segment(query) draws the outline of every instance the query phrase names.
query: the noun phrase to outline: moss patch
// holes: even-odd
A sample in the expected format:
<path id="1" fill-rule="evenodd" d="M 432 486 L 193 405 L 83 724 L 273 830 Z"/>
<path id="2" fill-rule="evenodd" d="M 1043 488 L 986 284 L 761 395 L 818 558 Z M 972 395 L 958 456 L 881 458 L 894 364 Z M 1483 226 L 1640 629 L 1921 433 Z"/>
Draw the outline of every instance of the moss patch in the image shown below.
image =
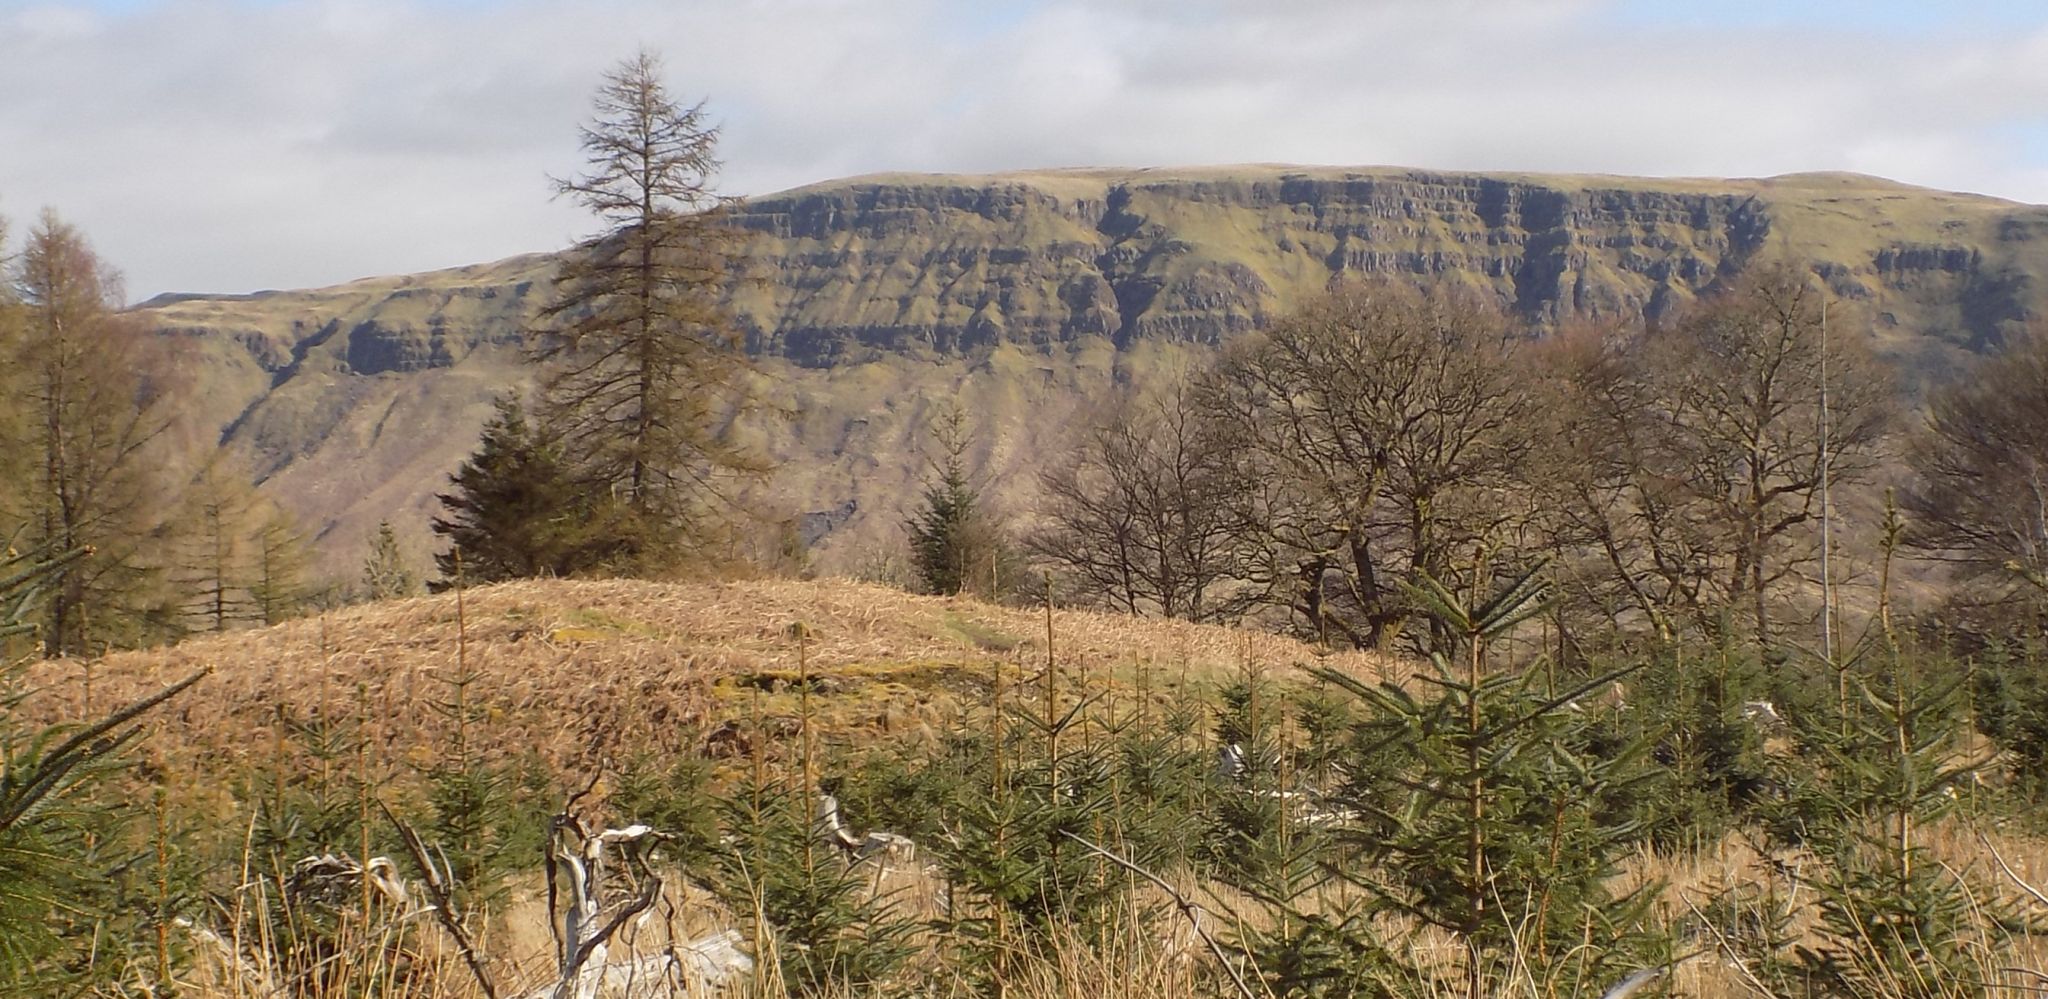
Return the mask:
<path id="1" fill-rule="evenodd" d="M 1024 639 L 984 623 L 967 618 L 957 613 L 947 612 L 941 620 L 947 634 L 981 650 L 993 652 L 1013 652 L 1024 644 Z"/>

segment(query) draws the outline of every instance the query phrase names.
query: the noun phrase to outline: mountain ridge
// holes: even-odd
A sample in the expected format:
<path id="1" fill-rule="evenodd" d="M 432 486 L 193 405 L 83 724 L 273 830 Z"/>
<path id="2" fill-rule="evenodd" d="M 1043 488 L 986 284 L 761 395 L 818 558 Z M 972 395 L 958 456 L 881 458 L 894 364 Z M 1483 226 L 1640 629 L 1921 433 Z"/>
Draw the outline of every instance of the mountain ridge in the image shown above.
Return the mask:
<path id="1" fill-rule="evenodd" d="M 2042 204 L 1977 192 L 1955 191 L 1851 171 L 1798 171 L 1781 174 L 1722 178 L 1699 175 L 1646 175 L 1475 170 L 1435 170 L 1384 165 L 1351 166 L 1254 162 L 1174 167 L 1047 167 L 984 172 L 882 171 L 821 180 L 742 199 L 780 198 L 849 186 L 931 182 L 958 184 L 1106 177 L 1159 179 L 1211 173 L 1228 176 L 1249 170 L 1273 170 L 1298 173 L 1331 172 L 1366 175 L 1465 175 L 1552 182 L 1567 180 L 1610 182 L 1624 187 L 1755 185 L 1761 189 L 1787 185 L 1796 187 L 1830 182 L 1976 199 L 2016 208 L 2048 208 Z M 417 272 L 368 274 L 306 289 L 263 288 L 244 292 L 166 290 L 127 307 L 133 311 L 146 311 L 193 301 L 253 301 L 310 290 L 327 289 L 461 271 L 553 257 L 555 251 L 528 251 L 485 262 L 439 267 Z"/>
<path id="2" fill-rule="evenodd" d="M 883 547 L 916 489 L 918 424 L 941 395 L 964 393 L 991 442 L 975 457 L 984 475 L 1020 508 L 1027 503 L 1031 461 L 1057 450 L 1064 431 L 1099 394 L 1267 323 L 1338 278 L 1366 275 L 1449 286 L 1498 305 L 1532 329 L 1579 321 L 1661 321 L 1759 258 L 1780 255 L 1810 265 L 1865 324 L 1874 347 L 1914 381 L 1932 379 L 2048 312 L 2048 207 L 1934 190 L 1848 173 L 1726 179 L 1254 165 L 1168 168 L 1079 168 L 972 175 L 886 173 L 822 182 L 748 200 L 733 215 L 752 234 L 726 298 L 774 390 L 803 412 L 746 429 L 791 471 L 778 485 L 791 518 L 824 525 L 825 549 Z M 388 516 L 422 559 L 433 494 L 472 446 L 494 396 L 527 383 L 519 347 L 547 290 L 554 254 L 534 253 L 432 272 L 367 278 L 326 288 L 222 296 L 170 296 L 134 313 L 187 344 L 205 397 L 196 416 L 249 455 L 266 487 L 302 514 L 337 559 Z"/>
<path id="3" fill-rule="evenodd" d="M 1963 198 L 1974 198 L 2005 205 L 2041 208 L 2033 203 L 1974 192 L 1954 191 L 1848 170 L 1819 170 L 1739 177 L 1696 175 L 1641 175 L 1594 172 L 1561 172 L 1424 168 L 1384 164 L 1318 164 L 1260 161 L 1154 167 L 1106 166 L 1042 167 L 980 172 L 911 171 L 880 171 L 821 180 L 757 196 L 761 198 L 776 198 L 850 186 L 935 182 L 958 185 L 1069 179 L 1152 180 L 1244 179 L 1262 173 L 1325 179 L 1334 177 L 1393 179 L 1412 177 L 1480 177 L 1557 185 L 1608 186 L 1629 189 L 1661 189 L 1690 188 L 1708 190 L 1748 186 L 1763 188 L 1839 186 L 1914 191 Z"/>

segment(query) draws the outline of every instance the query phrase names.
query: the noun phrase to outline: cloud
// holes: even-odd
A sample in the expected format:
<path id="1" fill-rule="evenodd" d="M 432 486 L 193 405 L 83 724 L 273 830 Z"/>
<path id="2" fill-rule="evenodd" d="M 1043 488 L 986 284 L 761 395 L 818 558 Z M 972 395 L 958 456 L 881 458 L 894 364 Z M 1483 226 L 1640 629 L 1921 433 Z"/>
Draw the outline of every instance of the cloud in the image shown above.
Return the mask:
<path id="1" fill-rule="evenodd" d="M 1921 22 L 1831 28 L 1832 21 L 1679 22 L 1604 0 L 1536 0 L 1526 3 L 1282 0 L 1256 5 L 1214 0 L 1015 0 L 1005 3 L 762 0 L 683 5 L 657 0 L 175 0 L 107 5 L 0 3 L 0 209 L 20 217 L 47 203 L 86 229 L 139 293 L 297 286 L 467 263 L 563 245 L 588 227 L 572 206 L 549 200 L 547 178 L 578 168 L 574 129 L 600 72 L 642 44 L 663 52 L 678 95 L 708 96 L 724 130 L 725 187 L 755 194 L 846 174 L 884 170 L 983 171 L 1062 165 L 1157 165 L 1262 161 L 1733 176 L 1838 168 L 2039 202 L 2048 194 L 2048 18 L 1929 32 Z"/>

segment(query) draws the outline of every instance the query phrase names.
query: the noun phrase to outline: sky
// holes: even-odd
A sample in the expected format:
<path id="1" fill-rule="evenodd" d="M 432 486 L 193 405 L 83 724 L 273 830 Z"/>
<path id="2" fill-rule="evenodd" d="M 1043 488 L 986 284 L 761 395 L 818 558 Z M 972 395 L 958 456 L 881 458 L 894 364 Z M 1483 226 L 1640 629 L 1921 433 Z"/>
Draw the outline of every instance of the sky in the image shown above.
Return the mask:
<path id="1" fill-rule="evenodd" d="M 1843 169 L 1934 187 L 2048 204 L 2048 2 L 2032 0 L 618 0 L 0 0 L 0 211 L 19 231 L 46 207 L 85 231 L 137 301 L 164 291 L 231 292 L 324 285 L 557 249 L 589 233 L 593 222 L 550 194 L 549 181 L 581 167 L 575 134 L 600 75 L 644 46 L 662 55 L 675 96 L 706 101 L 721 127 L 722 191 L 747 196 L 870 171 L 979 172 L 1069 166 L 1173 166 L 1251 162 L 1699 176 L 1758 176 Z"/>

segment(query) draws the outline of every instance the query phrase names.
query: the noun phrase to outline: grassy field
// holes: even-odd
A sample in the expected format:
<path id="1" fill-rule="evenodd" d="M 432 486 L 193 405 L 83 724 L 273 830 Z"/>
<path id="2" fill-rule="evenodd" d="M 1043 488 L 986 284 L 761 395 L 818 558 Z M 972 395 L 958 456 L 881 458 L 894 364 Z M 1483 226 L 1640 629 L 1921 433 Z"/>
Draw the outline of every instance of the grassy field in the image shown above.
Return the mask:
<path id="1" fill-rule="evenodd" d="M 571 813 L 616 827 L 721 816 L 704 846 L 668 845 L 642 872 L 663 878 L 657 903 L 629 922 L 599 958 L 618 968 L 724 929 L 760 961 L 758 974 L 728 986 L 734 995 L 990 995 L 1058 999 L 1242 994 L 1226 966 L 1253 996 L 1466 995 L 1453 984 L 1464 952 L 1453 934 L 1380 910 L 1356 931 L 1405 963 L 1446 973 L 1425 986 L 1388 971 L 1363 971 L 1347 985 L 1307 991 L 1250 948 L 1306 932 L 1304 918 L 1350 911 L 1364 896 L 1343 882 L 1323 882 L 1278 909 L 1198 847 L 1244 794 L 1208 773 L 1218 726 L 1240 709 L 1272 719 L 1286 754 L 1309 749 L 1280 702 L 1312 687 L 1315 669 L 1422 692 L 1424 664 L 1362 653 L 1330 654 L 1272 634 L 1078 611 L 1010 608 L 838 581 L 624 582 L 525 582 L 345 609 L 267 629 L 228 633 L 165 649 L 34 665 L 21 717 L 39 722 L 86 718 L 203 668 L 203 685 L 153 716 L 123 786 L 154 828 L 156 889 L 167 899 L 175 873 L 202 899 L 126 958 L 137 990 L 218 999 L 279 995 L 476 997 L 545 994 L 557 961 L 539 837 L 564 795 L 582 792 Z M 2048 839 L 1995 781 L 1965 786 L 1945 815 L 1913 828 L 1915 854 L 1969 890 L 1946 971 L 1888 962 L 1853 991 L 1790 991 L 1744 936 L 1781 920 L 1779 953 L 1841 940 L 1820 923 L 1818 896 L 1830 882 L 1828 849 L 1776 845 L 1744 826 L 1695 851 L 1630 847 L 1607 876 L 1615 893 L 1648 886 L 1642 926 L 1669 941 L 1647 995 L 2021 996 L 2047 985 Z M 973 738 L 985 738 L 999 786 L 1030 794 L 1029 769 L 1050 760 L 1125 761 L 1132 748 L 1180 760 L 1186 794 L 1155 839 L 1187 842 L 1156 882 L 1097 856 L 1064 861 L 1108 900 L 1038 932 L 973 927 L 998 912 L 956 867 L 969 819 L 934 819 L 913 854 L 845 867 L 835 853 L 812 854 L 803 812 L 824 777 L 843 787 L 857 832 L 914 816 L 908 773 L 933 781 Z M 750 894 L 691 865 L 746 863 L 748 830 L 731 809 L 769 786 L 793 804 L 776 842 L 845 884 L 818 897 L 834 904 L 876 904 L 904 934 L 908 957 L 883 979 L 820 992 L 788 977 L 805 965 L 766 929 L 776 892 L 757 884 Z M 424 830 L 454 756 L 491 764 L 523 760 L 529 784 L 495 879 L 458 912 L 481 973 L 471 971 L 380 810 L 386 806 Z M 1601 960 L 1592 922 L 1582 951 L 1503 946 L 1490 995 L 1597 994 L 1567 965 Z M 343 879 L 340 900 L 311 901 L 296 872 L 298 853 L 394 857 L 391 898 L 374 878 Z M 698 765 L 701 780 L 667 802 L 636 783 L 627 760 Z M 273 829 L 275 815 L 295 809 L 315 823 L 323 803 L 344 818 L 328 843 Z M 1118 851 L 1127 849 L 1121 804 L 1075 818 Z M 1507 925 L 1540 934 L 1542 899 L 1494 897 Z M 1021 720 L 1071 712 L 1078 720 L 1050 742 Z M 872 912 L 835 940 L 854 949 L 885 924 Z M 1801 767 L 1782 734 L 1762 752 Z M 351 737 L 327 752 L 312 747 L 337 725 Z M 1631 708 L 1605 701 L 1584 709 L 1610 715 Z M 1874 843 L 1895 832 L 1873 819 Z M 1056 671 L 1045 670 L 1048 627 Z"/>

